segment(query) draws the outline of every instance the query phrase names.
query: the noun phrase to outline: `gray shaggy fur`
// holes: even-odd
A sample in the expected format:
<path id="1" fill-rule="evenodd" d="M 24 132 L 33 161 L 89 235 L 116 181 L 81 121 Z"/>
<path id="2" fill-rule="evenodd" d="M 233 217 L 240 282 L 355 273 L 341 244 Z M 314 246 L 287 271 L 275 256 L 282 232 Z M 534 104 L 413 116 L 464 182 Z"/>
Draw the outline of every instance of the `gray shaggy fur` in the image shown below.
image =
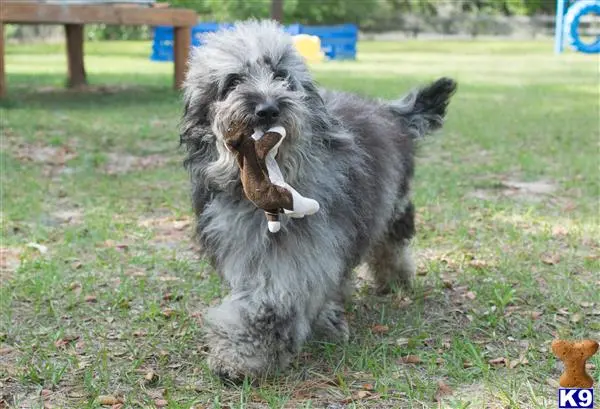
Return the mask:
<path id="1" fill-rule="evenodd" d="M 186 79 L 184 96 L 185 108 L 181 128 L 181 141 L 189 151 L 185 163 L 191 175 L 193 205 L 197 218 L 197 235 L 204 253 L 231 288 L 231 294 L 205 315 L 210 369 L 224 377 L 237 380 L 246 375 L 261 376 L 285 367 L 311 335 L 321 333 L 343 340 L 349 336 L 342 305 L 347 299 L 352 270 L 363 261 L 369 263 L 382 292 L 398 284 L 408 284 L 415 270 L 407 243 L 414 234 L 414 210 L 409 196 L 415 140 L 441 127 L 449 99 L 455 88 L 454 80 L 441 79 L 394 102 L 377 101 L 345 93 L 319 90 L 288 36 L 276 23 L 250 21 L 237 24 L 233 29 L 206 35 L 203 46 L 194 50 Z M 283 218 L 281 232 L 269 234 L 263 212 L 243 197 L 236 161 L 223 144 L 223 134 L 232 120 L 242 120 L 253 126 L 266 126 L 255 113 L 256 106 L 266 101 L 280 107 L 278 122 L 289 131 L 277 157 L 287 182 L 304 195 L 318 200 L 321 206 L 319 213 L 300 219 Z"/>

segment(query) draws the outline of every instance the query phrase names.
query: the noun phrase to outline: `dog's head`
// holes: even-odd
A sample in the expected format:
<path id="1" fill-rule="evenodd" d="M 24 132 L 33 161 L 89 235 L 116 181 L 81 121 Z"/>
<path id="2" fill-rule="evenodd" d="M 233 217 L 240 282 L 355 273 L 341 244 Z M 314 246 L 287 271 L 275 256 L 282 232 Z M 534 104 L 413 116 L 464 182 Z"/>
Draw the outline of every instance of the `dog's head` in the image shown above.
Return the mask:
<path id="1" fill-rule="evenodd" d="M 290 36 L 274 21 L 248 21 L 236 24 L 233 28 L 205 35 L 202 39 L 203 44 L 193 51 L 185 83 L 186 111 L 210 128 L 219 141 L 223 142 L 223 135 L 233 122 L 242 122 L 249 128 L 260 128 L 265 129 L 274 125 L 283 125 L 291 139 L 299 137 L 310 109 L 318 109 L 323 103 L 315 87 L 311 76 L 303 60 L 294 47 Z"/>

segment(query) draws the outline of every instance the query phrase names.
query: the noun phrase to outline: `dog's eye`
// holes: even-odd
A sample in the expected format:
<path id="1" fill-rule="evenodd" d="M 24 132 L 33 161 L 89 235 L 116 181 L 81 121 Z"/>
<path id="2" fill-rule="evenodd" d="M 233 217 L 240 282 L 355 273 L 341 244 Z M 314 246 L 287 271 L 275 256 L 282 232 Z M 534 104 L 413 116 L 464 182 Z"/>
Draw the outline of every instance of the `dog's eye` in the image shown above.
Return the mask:
<path id="1" fill-rule="evenodd" d="M 288 76 L 286 72 L 282 71 L 278 71 L 274 73 L 274 78 L 275 80 L 284 81 L 288 80 Z"/>
<path id="2" fill-rule="evenodd" d="M 230 74 L 226 79 L 224 83 L 223 87 L 221 91 L 221 98 L 225 98 L 234 88 L 241 84 L 242 80 L 241 76 L 234 74 Z"/>
<path id="3" fill-rule="evenodd" d="M 223 87 L 227 90 L 230 90 L 234 88 L 240 84 L 241 82 L 241 77 L 240 77 L 236 75 L 230 75 L 225 82 L 225 86 Z"/>

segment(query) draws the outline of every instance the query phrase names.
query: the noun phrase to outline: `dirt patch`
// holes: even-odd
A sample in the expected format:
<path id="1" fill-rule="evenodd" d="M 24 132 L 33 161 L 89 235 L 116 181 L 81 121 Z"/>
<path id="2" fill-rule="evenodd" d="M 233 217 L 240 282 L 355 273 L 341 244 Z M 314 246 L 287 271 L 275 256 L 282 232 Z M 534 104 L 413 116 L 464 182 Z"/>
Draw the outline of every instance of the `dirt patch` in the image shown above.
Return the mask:
<path id="1" fill-rule="evenodd" d="M 158 216 L 141 220 L 138 224 L 142 227 L 152 230 L 153 236 L 148 240 L 152 246 L 165 249 L 176 249 L 181 250 L 186 257 L 191 257 L 198 253 L 198 248 L 193 242 L 192 238 L 193 234 L 193 220 L 189 217 Z"/>
<path id="2" fill-rule="evenodd" d="M 525 182 L 513 180 L 504 180 L 485 189 L 477 189 L 469 193 L 468 196 L 478 199 L 485 200 L 496 200 L 502 198 L 507 198 L 529 202 L 540 202 L 552 196 L 558 190 L 558 186 L 554 182 L 543 180 L 531 182 Z"/>
<path id="3" fill-rule="evenodd" d="M 43 166 L 43 174 L 46 176 L 53 176 L 60 174 L 67 173 L 72 170 L 66 166 L 67 163 L 78 156 L 73 143 L 68 143 L 57 146 L 50 146 L 37 143 L 32 144 L 30 143 L 19 142 L 17 143 L 8 143 L 9 151 L 18 161 L 26 163 L 35 163 Z"/>
<path id="4" fill-rule="evenodd" d="M 107 94 L 113 94 L 126 91 L 141 91 L 145 89 L 144 87 L 132 85 L 84 85 L 73 88 L 49 86 L 39 87 L 35 89 L 35 93 L 45 94 L 49 94 L 53 93 L 64 94 L 90 93 Z"/>
<path id="5" fill-rule="evenodd" d="M 8 280 L 20 265 L 21 249 L 13 247 L 0 247 L 0 281 Z"/>
<path id="6" fill-rule="evenodd" d="M 155 168 L 163 166 L 171 162 L 173 162 L 174 158 L 163 155 L 156 154 L 145 156 L 138 156 L 115 153 L 110 153 L 107 157 L 107 161 L 102 170 L 105 173 L 111 175 L 123 174 L 129 172 Z"/>
<path id="7" fill-rule="evenodd" d="M 51 214 L 52 219 L 58 224 L 68 224 L 66 225 L 80 224 L 83 220 L 83 210 L 78 208 L 72 209 L 67 209 L 56 211 Z"/>

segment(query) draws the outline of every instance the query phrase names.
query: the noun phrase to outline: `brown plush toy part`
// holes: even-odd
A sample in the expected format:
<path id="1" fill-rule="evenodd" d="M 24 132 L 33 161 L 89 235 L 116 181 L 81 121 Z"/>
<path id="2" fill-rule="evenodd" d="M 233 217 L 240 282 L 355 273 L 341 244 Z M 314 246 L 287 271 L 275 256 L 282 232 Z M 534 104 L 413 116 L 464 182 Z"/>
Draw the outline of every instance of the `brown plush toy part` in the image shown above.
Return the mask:
<path id="1" fill-rule="evenodd" d="M 283 212 L 292 217 L 303 217 L 319 211 L 319 204 L 315 200 L 304 197 L 286 183 L 275 159 L 278 149 L 286 135 L 284 128 L 280 126 L 274 127 L 264 132 L 256 129 L 252 135 L 243 124 L 235 123 L 229 128 L 224 136 L 226 145 L 229 150 L 236 153 L 243 189 L 247 198 L 259 208 L 264 210 L 268 221 L 268 228 L 270 232 L 274 233 L 280 230 L 279 214 Z"/>
<path id="2" fill-rule="evenodd" d="M 599 347 L 598 341 L 590 340 L 586 340 L 579 342 L 560 340 L 554 340 L 551 346 L 554 353 L 565 365 L 564 371 L 559 380 L 560 386 L 566 388 L 591 388 L 593 385 L 593 379 L 586 371 L 585 366 L 586 360 L 595 354 Z"/>

